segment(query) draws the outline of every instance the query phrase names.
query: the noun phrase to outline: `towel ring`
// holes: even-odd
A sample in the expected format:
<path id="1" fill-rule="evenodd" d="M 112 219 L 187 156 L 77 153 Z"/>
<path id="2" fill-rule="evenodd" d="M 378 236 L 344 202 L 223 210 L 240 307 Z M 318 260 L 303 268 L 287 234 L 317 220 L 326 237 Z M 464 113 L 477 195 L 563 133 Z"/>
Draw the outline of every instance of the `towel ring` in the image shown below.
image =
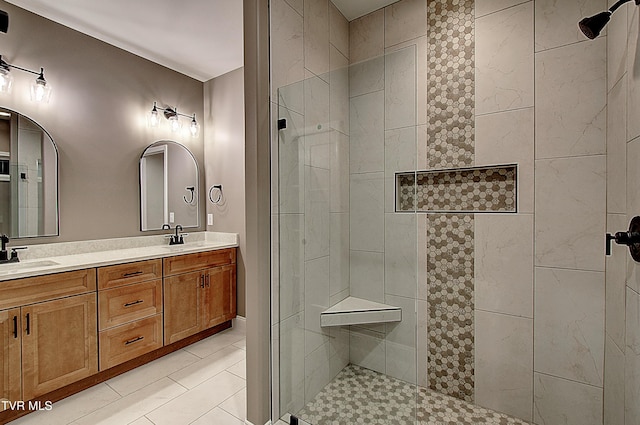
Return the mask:
<path id="1" fill-rule="evenodd" d="M 223 191 L 221 183 L 220 185 L 214 185 L 209 189 L 209 193 L 208 194 L 210 202 L 214 204 L 219 204 L 221 201 L 223 197 Z M 214 192 L 217 188 L 218 191 L 217 195 L 214 199 Z"/>

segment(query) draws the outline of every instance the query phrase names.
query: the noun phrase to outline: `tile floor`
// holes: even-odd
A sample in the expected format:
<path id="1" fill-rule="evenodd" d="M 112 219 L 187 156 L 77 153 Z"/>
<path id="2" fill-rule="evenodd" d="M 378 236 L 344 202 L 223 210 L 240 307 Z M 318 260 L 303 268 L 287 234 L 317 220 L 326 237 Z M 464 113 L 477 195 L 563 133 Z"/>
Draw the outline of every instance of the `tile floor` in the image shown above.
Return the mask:
<path id="1" fill-rule="evenodd" d="M 244 424 L 246 419 L 245 324 L 243 320 L 235 320 L 232 328 L 213 336 L 56 403 L 51 411 L 35 412 L 10 423 L 12 425 L 129 425 L 237 425 Z"/>

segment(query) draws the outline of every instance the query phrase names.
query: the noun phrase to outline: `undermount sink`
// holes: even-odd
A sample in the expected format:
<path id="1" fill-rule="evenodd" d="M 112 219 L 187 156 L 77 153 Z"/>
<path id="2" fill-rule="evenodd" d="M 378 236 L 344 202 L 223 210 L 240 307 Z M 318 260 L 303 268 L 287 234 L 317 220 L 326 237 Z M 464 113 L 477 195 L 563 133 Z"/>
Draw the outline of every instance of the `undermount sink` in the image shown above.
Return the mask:
<path id="1" fill-rule="evenodd" d="M 56 262 L 51 260 L 41 260 L 39 261 L 30 261 L 24 262 L 8 263 L 0 264 L 0 272 L 22 271 L 34 268 L 46 267 L 51 266 L 60 265 Z"/>

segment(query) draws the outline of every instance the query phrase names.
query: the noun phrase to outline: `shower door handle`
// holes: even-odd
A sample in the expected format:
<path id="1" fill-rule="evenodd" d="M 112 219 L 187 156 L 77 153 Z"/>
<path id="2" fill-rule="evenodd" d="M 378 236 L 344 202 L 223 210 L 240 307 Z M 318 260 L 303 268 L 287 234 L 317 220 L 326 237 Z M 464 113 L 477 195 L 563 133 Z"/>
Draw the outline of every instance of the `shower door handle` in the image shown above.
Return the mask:
<path id="1" fill-rule="evenodd" d="M 613 235 L 609 233 L 606 234 L 606 255 L 611 255 L 611 242 L 614 241 L 620 245 L 628 245 L 630 253 L 632 257 L 636 262 L 640 262 L 640 216 L 636 216 L 631 220 L 628 231 L 624 232 L 618 232 Z"/>

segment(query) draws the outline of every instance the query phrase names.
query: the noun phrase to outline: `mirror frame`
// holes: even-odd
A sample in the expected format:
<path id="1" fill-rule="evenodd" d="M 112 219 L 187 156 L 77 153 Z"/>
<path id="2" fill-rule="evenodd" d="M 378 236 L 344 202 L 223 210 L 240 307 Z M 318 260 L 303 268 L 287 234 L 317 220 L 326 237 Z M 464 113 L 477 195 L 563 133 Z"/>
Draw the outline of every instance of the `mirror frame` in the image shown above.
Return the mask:
<path id="1" fill-rule="evenodd" d="M 23 236 L 8 236 L 15 240 L 56 237 L 60 237 L 60 184 L 59 186 L 60 178 L 60 170 L 59 149 L 54 139 L 48 131 L 38 122 L 30 117 L 15 110 L 4 106 L 0 106 L 0 111 L 7 111 L 28 119 L 42 130 L 49 138 L 54 149 L 56 162 L 55 166 L 56 170 L 55 185 L 56 206 L 55 210 L 56 216 L 56 229 L 55 233 L 45 234 L 47 235 Z"/>
<path id="2" fill-rule="evenodd" d="M 189 229 L 199 228 L 201 224 L 200 212 L 200 168 L 197 159 L 190 149 L 183 144 L 172 140 L 162 139 L 163 140 L 158 140 L 145 147 L 139 158 L 138 163 L 139 215 L 139 228 L 141 232 L 148 232 L 159 231 L 163 229 L 143 229 L 143 216 L 142 205 L 143 201 L 142 196 L 142 160 L 148 150 L 163 144 L 168 145 L 175 145 L 185 150 L 189 154 L 195 165 L 196 178 L 194 183 L 196 190 L 196 225 L 186 225 L 179 223 L 184 229 L 191 228 Z"/>

